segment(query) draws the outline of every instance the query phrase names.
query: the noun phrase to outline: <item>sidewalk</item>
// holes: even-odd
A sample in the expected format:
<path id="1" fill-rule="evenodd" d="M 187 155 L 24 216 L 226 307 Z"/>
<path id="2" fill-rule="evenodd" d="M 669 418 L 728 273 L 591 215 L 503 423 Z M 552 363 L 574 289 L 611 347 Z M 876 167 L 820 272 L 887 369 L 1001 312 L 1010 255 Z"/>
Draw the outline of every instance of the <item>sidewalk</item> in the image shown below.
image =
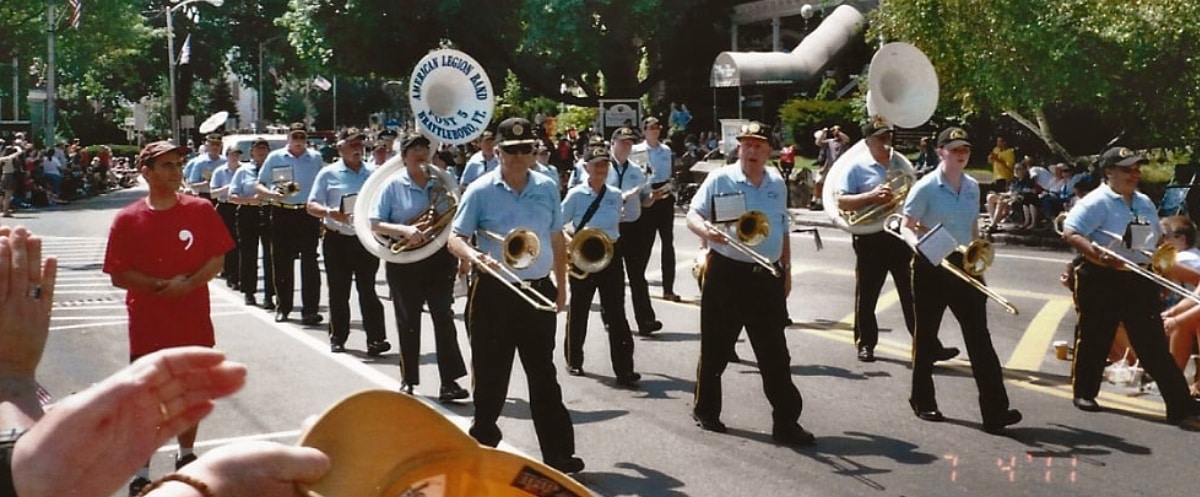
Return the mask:
<path id="1" fill-rule="evenodd" d="M 997 232 L 987 236 L 993 243 L 1007 245 L 1016 245 L 1045 248 L 1067 252 L 1071 250 L 1064 240 L 1056 233 L 1050 232 L 1035 232 L 1019 233 Z M 826 211 L 815 211 L 804 208 L 791 208 L 789 211 L 794 227 L 815 227 L 825 230 L 841 230 L 833 222 Z"/>

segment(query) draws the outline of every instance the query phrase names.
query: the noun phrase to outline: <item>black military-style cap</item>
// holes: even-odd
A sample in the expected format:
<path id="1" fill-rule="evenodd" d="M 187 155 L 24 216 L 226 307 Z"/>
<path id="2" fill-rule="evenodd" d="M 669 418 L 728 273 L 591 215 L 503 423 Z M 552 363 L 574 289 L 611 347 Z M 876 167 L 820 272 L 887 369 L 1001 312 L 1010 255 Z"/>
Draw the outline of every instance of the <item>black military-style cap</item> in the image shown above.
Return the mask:
<path id="1" fill-rule="evenodd" d="M 513 117 L 501 122 L 497 130 L 499 138 L 498 146 L 503 147 L 514 145 L 529 144 L 534 144 L 537 140 L 532 125 L 528 120 L 518 117 Z"/>

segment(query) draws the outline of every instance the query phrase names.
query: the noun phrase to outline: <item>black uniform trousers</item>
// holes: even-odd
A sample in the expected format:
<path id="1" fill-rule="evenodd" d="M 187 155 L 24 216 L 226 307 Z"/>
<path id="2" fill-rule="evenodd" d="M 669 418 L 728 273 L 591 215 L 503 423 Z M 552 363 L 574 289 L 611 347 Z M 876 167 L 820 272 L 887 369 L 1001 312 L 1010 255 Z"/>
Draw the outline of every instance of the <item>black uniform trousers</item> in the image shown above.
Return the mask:
<path id="1" fill-rule="evenodd" d="M 235 247 L 227 253 L 225 255 L 224 263 L 222 273 L 226 281 L 232 286 L 237 287 L 240 285 L 240 266 L 239 261 L 240 251 L 237 249 L 240 242 L 238 235 L 236 218 L 237 214 L 237 205 L 227 202 L 217 202 L 216 210 L 224 223 L 231 237 L 235 242 Z"/>
<path id="2" fill-rule="evenodd" d="M 959 322 L 978 392 L 983 423 L 999 423 L 1009 408 L 1009 400 L 1003 381 L 1002 369 L 990 337 L 986 313 L 987 297 L 981 292 L 943 268 L 932 265 L 923 257 L 913 255 L 912 260 L 912 284 L 916 314 L 912 368 L 911 404 L 919 411 L 938 410 L 933 379 L 933 366 L 941 347 L 937 339 L 944 312 L 948 308 Z M 957 266 L 962 267 L 962 254 L 955 252 L 947 259 Z"/>
<path id="3" fill-rule="evenodd" d="M 240 289 L 244 295 L 252 297 L 256 295 L 258 288 L 258 259 L 260 245 L 262 250 L 262 260 L 264 271 L 264 303 L 271 303 L 274 296 L 274 276 L 272 260 L 270 228 L 270 217 L 267 212 L 268 207 L 255 205 L 238 205 L 237 210 L 238 252 Z"/>
<path id="4" fill-rule="evenodd" d="M 593 299 L 598 290 L 600 294 L 601 305 L 607 325 L 612 370 L 619 379 L 634 373 L 633 351 L 634 344 L 625 311 L 624 298 L 624 269 L 621 255 L 622 239 L 614 243 L 614 254 L 611 262 L 606 268 L 583 279 L 570 278 L 570 303 L 567 315 L 566 336 L 564 340 L 564 353 L 568 366 L 582 368 L 584 361 L 583 346 L 586 338 L 588 322 Z"/>
<path id="5" fill-rule="evenodd" d="M 318 314 L 321 290 L 320 269 L 317 260 L 317 248 L 320 230 L 320 221 L 306 212 L 303 205 L 297 204 L 293 206 L 272 206 L 272 260 L 275 279 L 274 284 L 278 302 L 277 311 L 287 314 L 294 310 L 294 297 L 295 273 L 293 260 L 300 259 L 301 284 L 302 314 L 306 316 Z"/>
<path id="6" fill-rule="evenodd" d="M 622 246 L 621 254 L 625 267 L 636 324 L 639 330 L 656 320 L 656 316 L 650 302 L 647 280 L 645 274 L 653 242 L 645 225 L 647 219 L 644 214 L 638 221 L 619 223 L 619 229 L 620 239 Z M 608 323 L 606 316 L 604 321 Z"/>
<path id="7" fill-rule="evenodd" d="M 649 207 L 643 208 L 642 217 L 645 221 L 646 232 L 645 237 L 647 248 L 652 249 L 656 233 L 661 242 L 661 248 L 660 253 L 662 277 L 662 287 L 664 294 L 674 294 L 675 268 L 675 250 L 673 245 L 674 221 L 674 195 L 670 195 L 656 201 Z M 652 185 L 653 188 L 660 188 L 665 182 Z"/>
<path id="8" fill-rule="evenodd" d="M 1124 323 L 1130 342 L 1137 354 L 1141 366 L 1157 383 L 1165 404 L 1168 418 L 1180 418 L 1192 414 L 1193 407 L 1186 381 L 1170 354 L 1160 313 L 1163 306 L 1159 287 L 1149 280 L 1134 273 L 1100 266 L 1085 260 L 1075 267 L 1075 294 L 1077 306 L 1078 323 L 1072 372 L 1074 398 L 1094 399 L 1099 391 L 1106 360 L 1118 323 Z"/>
<path id="9" fill-rule="evenodd" d="M 469 432 L 480 444 L 495 447 L 503 437 L 497 423 L 506 399 L 515 354 L 519 354 L 527 377 L 531 415 L 544 461 L 573 456 L 575 449 L 574 429 L 570 416 L 564 405 L 553 362 L 556 328 L 556 314 L 536 309 L 489 274 L 478 272 L 470 290 L 467 313 L 468 329 L 472 353 L 474 419 Z M 548 277 L 529 282 L 533 289 L 554 301 L 558 292 Z"/>
<path id="10" fill-rule="evenodd" d="M 739 334 L 744 326 L 756 357 L 765 393 L 773 409 L 772 417 L 775 426 L 789 426 L 797 422 L 803 407 L 802 397 L 791 377 L 791 360 L 784 331 L 787 315 L 783 280 L 756 264 L 733 260 L 713 251 L 709 256 L 701 298 L 701 349 L 695 393 L 695 415 L 716 420 L 722 411 L 722 392 L 721 377 L 732 355 L 733 348 Z M 780 274 L 787 274 L 780 268 Z"/>
<path id="11" fill-rule="evenodd" d="M 453 310 L 453 288 L 457 272 L 458 260 L 444 247 L 426 259 L 406 264 L 386 263 L 386 274 L 398 329 L 400 353 L 400 367 L 404 383 L 410 385 L 420 385 L 421 317 L 422 307 L 428 304 L 433 325 L 438 367 L 441 383 L 445 386 L 466 375 L 467 371 L 458 342 Z"/>
<path id="12" fill-rule="evenodd" d="M 358 294 L 358 300 L 368 344 L 386 340 L 384 310 L 375 289 L 375 278 L 379 268 L 379 259 L 365 249 L 356 236 L 342 234 L 332 230 L 326 230 L 322 243 L 326 276 L 329 292 L 329 334 L 331 343 L 343 345 L 348 338 L 350 327 L 350 301 L 352 280 Z"/>
<path id="13" fill-rule="evenodd" d="M 879 327 L 875 311 L 885 279 L 890 274 L 898 294 L 906 328 L 911 336 L 914 329 L 914 318 L 911 275 L 912 250 L 904 241 L 888 233 L 880 232 L 872 234 L 855 235 L 852 242 L 856 255 L 856 274 L 854 324 L 854 336 L 856 348 L 874 350 L 878 342 Z M 943 348 L 938 341 L 938 349 Z"/>

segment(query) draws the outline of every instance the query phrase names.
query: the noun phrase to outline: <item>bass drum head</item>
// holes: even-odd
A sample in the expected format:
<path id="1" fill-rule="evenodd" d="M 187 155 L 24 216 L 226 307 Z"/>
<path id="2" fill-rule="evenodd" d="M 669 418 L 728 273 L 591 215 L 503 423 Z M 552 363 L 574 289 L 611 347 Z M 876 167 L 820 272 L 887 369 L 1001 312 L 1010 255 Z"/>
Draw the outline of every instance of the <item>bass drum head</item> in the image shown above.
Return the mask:
<path id="1" fill-rule="evenodd" d="M 883 219 L 870 224 L 863 224 L 851 225 L 837 207 L 837 193 L 845 188 L 851 166 L 862 161 L 871 161 L 870 152 L 864 140 L 860 140 L 840 156 L 830 168 L 824 182 L 822 193 L 822 203 L 825 207 L 825 212 L 837 227 L 852 234 L 870 234 L 880 232 L 883 228 Z M 898 161 L 901 168 L 905 170 L 915 178 L 915 171 L 909 160 L 901 154 L 893 149 L 892 154 L 893 161 Z"/>
<path id="2" fill-rule="evenodd" d="M 393 254 L 390 249 L 391 241 L 371 230 L 370 213 L 380 201 L 384 190 L 406 167 L 399 155 L 385 162 L 370 175 L 360 191 L 355 205 L 353 223 L 355 234 L 366 250 L 384 262 L 409 263 L 425 259 L 440 250 L 447 242 L 452 230 L 448 225 L 438 233 L 434 239 L 422 247 L 397 254 Z M 442 183 L 455 204 L 459 201 L 458 184 L 450 174 L 433 165 L 428 165 L 428 169 L 432 175 L 434 180 Z"/>
<path id="3" fill-rule="evenodd" d="M 449 49 L 439 49 L 431 52 L 418 62 L 412 73 L 408 90 L 411 109 L 420 132 L 432 141 L 458 145 L 470 142 L 482 134 L 493 117 L 495 97 L 491 82 L 480 64 L 474 59 L 461 51 Z"/>

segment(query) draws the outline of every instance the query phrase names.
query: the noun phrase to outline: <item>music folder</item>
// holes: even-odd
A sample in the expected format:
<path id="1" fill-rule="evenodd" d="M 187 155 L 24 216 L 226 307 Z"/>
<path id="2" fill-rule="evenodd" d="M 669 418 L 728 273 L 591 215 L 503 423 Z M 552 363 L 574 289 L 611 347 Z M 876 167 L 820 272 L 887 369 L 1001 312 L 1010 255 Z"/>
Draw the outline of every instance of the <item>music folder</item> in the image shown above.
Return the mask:
<path id="1" fill-rule="evenodd" d="M 713 221 L 719 223 L 724 223 L 736 221 L 740 216 L 746 212 L 745 194 L 738 192 L 737 193 L 721 194 L 713 196 Z"/>
<path id="2" fill-rule="evenodd" d="M 357 192 L 353 194 L 346 194 L 341 197 L 340 208 L 340 213 L 345 214 L 350 214 L 354 212 L 358 195 Z"/>
<path id="3" fill-rule="evenodd" d="M 919 239 L 916 245 L 918 251 L 932 264 L 938 265 L 957 249 L 958 243 L 948 231 L 944 229 L 943 225 L 938 224 L 927 233 Z"/>
<path id="4" fill-rule="evenodd" d="M 272 178 L 274 183 L 285 183 L 294 181 L 292 166 L 280 166 L 272 168 Z"/>

